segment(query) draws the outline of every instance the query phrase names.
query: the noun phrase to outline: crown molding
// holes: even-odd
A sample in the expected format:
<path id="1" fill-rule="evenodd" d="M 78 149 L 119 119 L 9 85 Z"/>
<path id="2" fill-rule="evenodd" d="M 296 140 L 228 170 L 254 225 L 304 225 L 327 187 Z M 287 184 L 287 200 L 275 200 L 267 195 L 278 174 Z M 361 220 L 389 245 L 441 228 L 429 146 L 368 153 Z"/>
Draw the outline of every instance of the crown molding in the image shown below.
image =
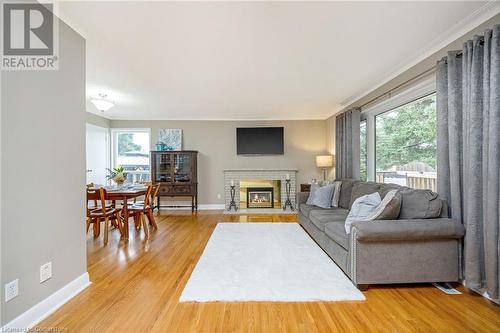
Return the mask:
<path id="1" fill-rule="evenodd" d="M 500 1 L 491 0 L 482 6 L 441 34 L 424 48 L 422 52 L 403 61 L 392 70 L 390 75 L 385 75 L 376 80 L 370 87 L 359 92 L 341 102 L 341 106 L 344 108 L 354 103 L 385 84 L 400 75 L 407 70 L 428 58 L 451 43 L 457 40 L 491 18 L 500 13 Z"/>

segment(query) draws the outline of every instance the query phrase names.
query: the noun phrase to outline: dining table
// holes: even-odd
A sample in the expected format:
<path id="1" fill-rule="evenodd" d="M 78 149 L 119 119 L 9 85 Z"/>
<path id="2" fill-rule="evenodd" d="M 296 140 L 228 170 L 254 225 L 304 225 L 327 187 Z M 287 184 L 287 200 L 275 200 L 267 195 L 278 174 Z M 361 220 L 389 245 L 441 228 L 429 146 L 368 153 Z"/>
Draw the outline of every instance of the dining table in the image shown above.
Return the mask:
<path id="1" fill-rule="evenodd" d="M 106 200 L 115 201 L 123 201 L 122 215 L 124 224 L 124 231 L 122 235 L 122 239 L 129 240 L 129 226 L 128 222 L 129 218 L 128 205 L 128 201 L 135 198 L 145 195 L 147 191 L 147 187 L 142 187 L 120 188 L 106 188 Z"/>

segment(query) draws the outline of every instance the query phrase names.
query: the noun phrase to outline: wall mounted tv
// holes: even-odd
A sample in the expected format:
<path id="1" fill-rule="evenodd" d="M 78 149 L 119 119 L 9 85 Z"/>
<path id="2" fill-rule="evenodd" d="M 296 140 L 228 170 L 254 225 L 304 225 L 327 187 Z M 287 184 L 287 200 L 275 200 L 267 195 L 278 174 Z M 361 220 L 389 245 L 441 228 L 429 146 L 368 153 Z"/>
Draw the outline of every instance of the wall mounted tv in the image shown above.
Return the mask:
<path id="1" fill-rule="evenodd" d="M 284 127 L 256 127 L 254 128 L 237 128 L 236 134 L 237 138 L 237 155 L 284 155 Z"/>

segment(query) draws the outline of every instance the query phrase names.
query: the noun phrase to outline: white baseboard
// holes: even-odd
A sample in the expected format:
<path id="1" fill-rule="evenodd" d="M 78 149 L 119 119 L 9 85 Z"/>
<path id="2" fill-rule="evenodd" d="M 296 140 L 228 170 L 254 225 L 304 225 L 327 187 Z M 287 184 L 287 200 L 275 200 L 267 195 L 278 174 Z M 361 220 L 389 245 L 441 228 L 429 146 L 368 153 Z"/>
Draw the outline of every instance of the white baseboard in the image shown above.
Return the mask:
<path id="1" fill-rule="evenodd" d="M 198 206 L 198 210 L 223 210 L 225 209 L 225 205 L 223 204 L 199 204 Z M 166 207 L 162 206 L 161 208 L 164 210 L 191 210 L 191 207 Z"/>
<path id="2" fill-rule="evenodd" d="M 200 204 L 199 206 L 198 204 L 198 209 L 203 210 L 223 210 L 225 209 L 225 205 L 223 204 Z"/>
<path id="3" fill-rule="evenodd" d="M 86 288 L 91 284 L 88 273 L 86 272 L 63 287 L 25 312 L 14 319 L 1 328 L 1 332 L 18 331 L 23 328 L 23 332 L 32 328 L 41 321 L 46 318 L 67 302 Z"/>

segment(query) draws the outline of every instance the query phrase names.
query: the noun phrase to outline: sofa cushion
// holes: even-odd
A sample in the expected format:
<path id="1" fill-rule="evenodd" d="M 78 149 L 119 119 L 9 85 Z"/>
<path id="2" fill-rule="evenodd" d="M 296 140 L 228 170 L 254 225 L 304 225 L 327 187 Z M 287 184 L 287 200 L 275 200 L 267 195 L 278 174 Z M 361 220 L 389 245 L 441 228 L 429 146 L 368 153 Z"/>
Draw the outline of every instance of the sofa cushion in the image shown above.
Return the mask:
<path id="1" fill-rule="evenodd" d="M 332 203 L 332 199 L 335 186 L 334 184 L 324 185 L 326 186 L 321 186 L 317 184 L 311 184 L 311 192 L 306 204 L 311 205 L 317 206 L 323 208 L 330 208 Z"/>
<path id="2" fill-rule="evenodd" d="M 315 210 L 311 211 L 309 217 L 312 223 L 320 230 L 325 231 L 325 224 L 336 221 L 344 223 L 346 218 L 350 211 L 340 208 L 333 208 L 326 210 Z"/>
<path id="3" fill-rule="evenodd" d="M 331 206 L 337 208 L 339 207 L 340 193 L 341 189 L 342 181 L 336 181 L 333 183 L 334 187 L 334 191 L 333 193 Z"/>
<path id="4" fill-rule="evenodd" d="M 350 203 L 352 190 L 353 186 L 356 181 L 352 179 L 343 179 L 340 181 L 342 181 L 339 200 L 339 205 L 337 205 L 341 208 L 348 209 L 350 208 Z"/>
<path id="5" fill-rule="evenodd" d="M 400 185 L 389 183 L 387 184 L 381 183 L 378 191 L 382 199 L 383 198 L 384 198 L 389 191 L 394 190 L 398 190 L 403 188 L 407 188 Z"/>
<path id="6" fill-rule="evenodd" d="M 441 213 L 442 203 L 438 196 L 438 194 L 429 190 L 421 190 L 406 188 L 401 188 L 399 192 L 402 198 L 399 219 L 417 219 L 434 218 L 439 217 Z"/>
<path id="7" fill-rule="evenodd" d="M 299 209 L 302 214 L 306 217 L 309 218 L 311 211 L 316 210 L 327 210 L 316 206 L 310 205 L 308 205 L 304 203 L 303 203 L 299 205 Z"/>
<path id="8" fill-rule="evenodd" d="M 355 200 L 363 196 L 378 192 L 381 186 L 381 184 L 372 182 L 355 182 L 352 188 L 351 199 L 349 206 L 349 210 L 351 207 Z"/>
<path id="9" fill-rule="evenodd" d="M 337 222 L 331 222 L 326 224 L 325 227 L 325 234 L 334 241 L 347 250 L 349 245 L 348 242 L 348 236 L 345 231 L 344 224 L 344 223 L 340 221 L 335 221 Z"/>

